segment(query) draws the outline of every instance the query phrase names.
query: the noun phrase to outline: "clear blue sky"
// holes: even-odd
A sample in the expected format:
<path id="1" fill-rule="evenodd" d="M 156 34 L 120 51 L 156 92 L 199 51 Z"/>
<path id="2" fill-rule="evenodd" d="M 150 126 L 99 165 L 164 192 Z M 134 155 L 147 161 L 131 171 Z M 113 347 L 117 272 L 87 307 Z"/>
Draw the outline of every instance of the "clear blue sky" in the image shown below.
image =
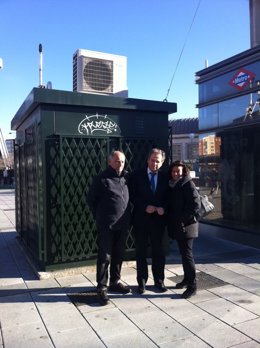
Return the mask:
<path id="1" fill-rule="evenodd" d="M 13 117 L 31 90 L 39 85 L 39 58 L 38 47 L 40 42 L 43 46 L 43 84 L 51 81 L 54 89 L 72 91 L 72 55 L 79 48 L 127 56 L 127 69 L 129 97 L 161 101 L 165 98 L 181 52 L 186 41 L 181 60 L 178 66 L 168 98 L 168 102 L 177 102 L 178 112 L 172 116 L 177 118 L 198 116 L 198 111 L 195 107 L 198 101 L 198 88 L 194 81 L 195 72 L 204 68 L 206 58 L 211 65 L 250 48 L 249 0 L 106 0 L 0 0 L 0 56 L 4 62 L 4 69 L 0 71 L 0 126 L 6 138 L 10 138 L 10 123 Z M 188 38 L 187 35 L 197 7 L 201 3 Z"/>

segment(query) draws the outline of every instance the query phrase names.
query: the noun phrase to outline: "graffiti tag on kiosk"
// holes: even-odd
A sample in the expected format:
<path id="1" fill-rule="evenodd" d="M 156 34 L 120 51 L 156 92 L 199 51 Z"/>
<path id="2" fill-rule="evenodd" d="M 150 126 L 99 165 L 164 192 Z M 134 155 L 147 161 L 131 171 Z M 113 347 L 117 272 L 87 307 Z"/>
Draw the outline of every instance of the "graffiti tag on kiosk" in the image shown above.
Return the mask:
<path id="1" fill-rule="evenodd" d="M 84 119 L 79 123 L 78 128 L 78 132 L 81 134 L 91 135 L 96 132 L 102 132 L 107 134 L 116 133 L 120 133 L 120 129 L 116 122 L 112 120 L 106 115 L 101 115 L 98 114 L 94 115 L 89 115 L 91 116 L 86 115 Z"/>

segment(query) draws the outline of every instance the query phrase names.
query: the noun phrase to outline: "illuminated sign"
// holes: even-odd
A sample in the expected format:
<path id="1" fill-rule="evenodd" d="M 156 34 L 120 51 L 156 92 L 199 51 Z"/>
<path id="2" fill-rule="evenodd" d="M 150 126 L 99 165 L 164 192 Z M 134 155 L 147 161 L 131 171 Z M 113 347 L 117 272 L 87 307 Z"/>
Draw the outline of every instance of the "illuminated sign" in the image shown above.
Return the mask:
<path id="1" fill-rule="evenodd" d="M 241 68 L 234 76 L 229 82 L 229 84 L 233 87 L 239 89 L 237 90 L 242 90 L 255 78 L 255 74 L 254 73 L 243 68 Z"/>
<path id="2" fill-rule="evenodd" d="M 80 134 L 91 135 L 95 134 L 96 135 L 120 135 L 121 132 L 119 127 L 117 123 L 105 115 L 99 115 L 98 113 L 95 115 L 86 115 L 84 119 L 79 123 L 78 127 L 78 131 Z"/>

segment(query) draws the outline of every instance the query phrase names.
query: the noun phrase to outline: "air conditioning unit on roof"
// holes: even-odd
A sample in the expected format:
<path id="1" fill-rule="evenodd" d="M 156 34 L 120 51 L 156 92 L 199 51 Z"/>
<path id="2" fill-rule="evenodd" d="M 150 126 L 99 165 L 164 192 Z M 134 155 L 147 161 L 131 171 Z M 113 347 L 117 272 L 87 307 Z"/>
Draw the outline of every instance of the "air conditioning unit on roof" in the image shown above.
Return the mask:
<path id="1" fill-rule="evenodd" d="M 127 60 L 125 56 L 114 55 L 100 52 L 78 49 L 73 56 L 73 91 L 96 94 L 113 95 L 123 97 L 128 97 L 127 80 Z"/>

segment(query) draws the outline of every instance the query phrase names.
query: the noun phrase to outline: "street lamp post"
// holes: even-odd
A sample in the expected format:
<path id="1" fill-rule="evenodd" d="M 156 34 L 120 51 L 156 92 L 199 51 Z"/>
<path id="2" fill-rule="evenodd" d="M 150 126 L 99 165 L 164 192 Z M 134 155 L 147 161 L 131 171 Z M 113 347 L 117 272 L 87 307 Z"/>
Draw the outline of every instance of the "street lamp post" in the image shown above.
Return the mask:
<path id="1" fill-rule="evenodd" d="M 190 157 L 190 158 L 191 163 L 194 158 L 193 157 L 192 144 L 193 146 L 193 139 L 195 138 L 195 134 L 194 133 L 190 133 L 189 135 L 190 141 L 190 155 L 189 153 Z"/>

